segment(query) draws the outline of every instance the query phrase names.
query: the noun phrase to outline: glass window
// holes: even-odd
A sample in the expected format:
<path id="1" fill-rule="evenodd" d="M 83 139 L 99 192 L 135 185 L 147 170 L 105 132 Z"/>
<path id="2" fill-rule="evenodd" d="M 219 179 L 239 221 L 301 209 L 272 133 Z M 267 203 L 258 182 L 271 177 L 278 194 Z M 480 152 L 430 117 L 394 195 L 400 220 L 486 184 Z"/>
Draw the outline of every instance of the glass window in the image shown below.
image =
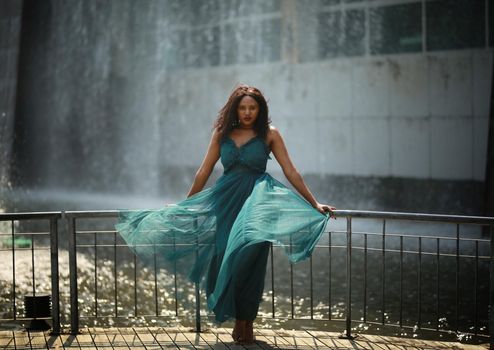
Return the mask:
<path id="1" fill-rule="evenodd" d="M 260 55 L 259 60 L 264 62 L 269 61 L 267 62 L 279 61 L 281 58 L 281 19 L 274 19 L 272 20 L 266 20 L 262 21 L 260 25 L 261 29 L 261 33 L 259 53 Z"/>
<path id="2" fill-rule="evenodd" d="M 190 0 L 167 0 L 169 1 L 164 1 L 159 4 L 163 6 L 163 14 L 168 22 L 173 25 L 182 25 L 190 22 L 190 12 L 191 14 L 190 7 L 191 7 Z"/>
<path id="3" fill-rule="evenodd" d="M 339 11 L 332 12 L 319 14 L 318 18 L 319 24 L 318 28 L 319 46 L 318 44 L 320 58 L 327 58 L 339 56 L 339 49 L 341 46 L 340 40 L 341 36 L 341 12 Z"/>
<path id="4" fill-rule="evenodd" d="M 328 58 L 342 56 L 348 56 L 363 55 L 365 52 L 365 10 L 348 10 L 346 11 L 333 11 L 319 14 L 318 18 L 319 26 L 318 34 L 319 40 L 319 58 Z"/>
<path id="5" fill-rule="evenodd" d="M 241 34 L 238 31 L 238 26 L 233 24 L 226 24 L 224 27 L 222 45 L 221 49 L 223 54 L 222 60 L 222 64 L 229 65 L 237 63 L 238 57 L 238 41 L 237 36 Z"/>
<path id="6" fill-rule="evenodd" d="M 407 52 L 418 52 L 422 50 L 421 3 L 409 3 L 411 4 L 396 5 L 379 7 L 370 9 L 370 48 L 371 54 L 385 54 Z"/>
<path id="7" fill-rule="evenodd" d="M 362 55 L 365 53 L 365 10 L 346 10 L 345 27 L 344 52 L 346 56 Z"/>
<path id="8" fill-rule="evenodd" d="M 184 68 L 185 64 L 186 54 L 186 50 L 187 32 L 184 30 L 175 30 L 168 33 L 163 47 L 166 67 L 169 69 L 175 69 Z"/>
<path id="9" fill-rule="evenodd" d="M 224 36 L 226 45 L 222 47 L 226 61 L 225 64 L 248 63 L 255 63 L 258 55 L 258 41 L 260 29 L 259 28 L 259 21 L 240 21 L 239 23 L 233 24 L 229 24 L 225 26 Z"/>
<path id="10" fill-rule="evenodd" d="M 426 6 L 427 26 L 427 50 L 435 50 L 456 49 L 476 47 L 481 47 L 485 46 L 485 4 L 484 0 L 457 0 L 453 1 L 445 0 L 428 1 Z"/>
<path id="11" fill-rule="evenodd" d="M 219 45 L 219 28 L 217 27 L 195 29 L 191 31 L 191 44 L 188 57 L 188 65 L 194 67 L 214 66 L 219 65 L 219 54 L 220 50 Z"/>
<path id="12" fill-rule="evenodd" d="M 279 12 L 281 7 L 281 0 L 231 0 L 223 2 L 226 17 L 232 18 L 233 17 L 245 16 L 249 16 L 257 14 L 263 14 L 268 13 Z"/>
<path id="13" fill-rule="evenodd" d="M 239 63 L 251 63 L 279 61 L 281 56 L 281 19 L 272 19 L 249 21 L 243 21 L 238 24 L 229 24 L 225 25 L 224 30 L 222 50 L 223 50 L 223 64 L 227 65 Z"/>
<path id="14" fill-rule="evenodd" d="M 339 4 L 340 2 L 340 0 L 320 0 L 320 1 L 323 6 L 327 6 Z"/>
<path id="15" fill-rule="evenodd" d="M 213 24 L 218 22 L 220 18 L 220 5 L 219 0 L 202 0 L 200 1 L 192 1 L 191 5 L 192 25 Z"/>

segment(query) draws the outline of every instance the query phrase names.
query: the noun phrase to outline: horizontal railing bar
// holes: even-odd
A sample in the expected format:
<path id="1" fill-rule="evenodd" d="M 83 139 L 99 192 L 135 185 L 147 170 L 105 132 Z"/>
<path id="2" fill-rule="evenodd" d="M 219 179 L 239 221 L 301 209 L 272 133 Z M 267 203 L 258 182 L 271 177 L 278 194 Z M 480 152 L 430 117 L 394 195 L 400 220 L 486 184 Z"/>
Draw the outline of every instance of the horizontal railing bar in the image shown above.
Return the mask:
<path id="1" fill-rule="evenodd" d="M 90 244 L 79 244 L 75 247 L 82 248 L 88 248 L 101 247 L 112 248 L 117 247 L 121 248 L 126 247 L 172 247 L 174 246 L 173 242 L 169 244 L 146 244 L 132 245 L 130 246 L 126 244 L 96 244 L 98 245 Z M 202 246 L 209 246 L 213 244 L 191 244 L 183 243 L 174 245 L 184 247 L 189 246 L 193 247 Z M 456 253 L 440 253 L 439 256 L 452 257 L 450 256 L 456 257 Z M 382 252 L 383 250 L 381 248 L 377 248 L 367 247 L 367 250 L 370 251 Z M 422 251 L 421 254 L 426 255 L 430 255 L 437 256 L 437 252 L 432 252 Z M 418 251 L 408 250 L 404 250 L 403 253 L 412 254 L 418 254 Z M 364 250 L 366 247 L 356 246 L 352 246 L 352 250 Z M 336 248 L 344 249 L 348 248 L 345 246 L 335 245 L 330 247 L 333 249 Z M 385 249 L 384 252 L 400 252 L 400 250 L 394 249 Z M 464 255 L 460 254 L 460 257 L 467 258 L 475 258 L 475 255 Z M 316 248 L 330 248 L 326 245 L 316 245 L 315 249 Z M 488 259 L 491 257 L 489 256 L 478 255 L 480 259 Z M 274 244 L 273 247 L 283 247 L 283 246 Z M 18 250 L 27 249 L 31 249 L 29 248 L 19 248 Z M 12 249 L 8 249 L 9 251 Z"/>
<path id="2" fill-rule="evenodd" d="M 182 313 L 178 316 L 176 316 L 173 310 L 173 314 L 167 315 L 160 315 L 156 316 L 156 314 L 145 314 L 143 315 L 139 314 L 138 316 L 132 315 L 113 316 L 109 315 L 98 315 L 97 317 L 93 316 L 79 316 L 79 319 L 93 320 L 98 319 L 138 319 L 142 318 L 157 319 L 157 318 L 162 319 L 168 319 L 179 320 L 188 319 L 192 320 L 194 317 L 194 311 L 191 313 L 186 312 Z M 205 316 L 213 316 L 208 314 Z"/>
<path id="3" fill-rule="evenodd" d="M 335 210 L 333 212 L 335 217 L 344 217 L 351 216 L 354 218 L 360 218 L 391 219 L 402 220 L 425 221 L 438 221 L 454 223 L 465 223 L 485 225 L 494 224 L 494 217 L 471 216 L 455 215 L 432 214 L 401 212 L 370 211 L 354 210 Z M 100 210 L 98 211 L 66 211 L 64 216 L 71 217 L 79 217 L 77 218 L 89 217 L 93 218 L 100 217 L 116 217 L 122 210 Z M 157 211 L 161 209 L 150 209 L 150 211 Z M 135 210 L 126 210 L 124 211 L 131 212 Z M 289 210 L 282 210 L 283 211 L 291 211 Z"/>
<path id="4" fill-rule="evenodd" d="M 118 232 L 119 231 L 113 230 L 78 230 L 74 233 L 79 234 L 100 234 L 98 233 L 105 234 L 114 234 Z"/>
<path id="5" fill-rule="evenodd" d="M 100 233 L 103 234 L 114 234 L 119 232 L 115 230 L 78 230 L 74 233 L 79 234 L 92 234 L 92 235 Z M 147 231 L 148 232 L 153 232 L 157 230 L 149 230 L 151 231 Z M 207 232 L 213 232 L 211 230 Z M 147 232 L 145 231 L 143 231 L 141 232 Z"/>
<path id="6" fill-rule="evenodd" d="M 67 211 L 64 213 L 66 218 L 90 218 L 111 217 L 118 217 L 118 214 L 122 211 L 118 210 L 99 210 L 95 211 Z M 124 210 L 127 212 L 131 212 L 133 210 Z"/>
<path id="7" fill-rule="evenodd" d="M 456 253 L 440 253 L 439 256 L 448 256 L 446 257 L 452 256 L 456 257 Z M 367 247 L 367 250 L 371 251 L 382 252 L 383 250 L 384 249 L 378 248 L 373 248 Z M 422 251 L 421 254 L 426 255 L 431 255 L 436 256 L 439 255 L 435 252 L 430 252 Z M 409 254 L 417 254 L 420 252 L 416 251 L 409 250 L 405 250 L 402 252 Z M 356 246 L 352 246 L 352 250 L 364 250 L 365 248 L 366 247 Z M 386 249 L 383 251 L 388 252 L 398 252 L 399 254 L 400 250 L 398 249 Z M 347 246 L 342 246 L 334 245 L 336 246 L 331 246 L 332 249 L 335 248 L 345 249 L 346 251 Z M 474 258 L 476 256 L 474 255 L 460 255 L 460 257 L 470 258 Z M 479 258 L 486 259 L 490 259 L 490 256 L 480 256 L 479 254 Z M 329 246 L 322 246 L 316 245 L 316 248 L 329 248 Z M 278 247 L 280 246 L 276 246 L 274 247 Z"/>
<path id="8" fill-rule="evenodd" d="M 457 215 L 431 214 L 418 213 L 396 212 L 373 211 L 351 210 L 335 210 L 334 213 L 336 217 L 343 217 L 350 216 L 354 218 L 396 219 L 399 220 L 426 221 L 437 221 L 455 223 L 465 223 L 485 225 L 494 224 L 494 217 L 469 216 Z"/>
<path id="9" fill-rule="evenodd" d="M 15 232 L 14 235 L 15 236 L 25 235 L 38 236 L 44 235 L 45 236 L 49 236 L 50 234 L 50 232 Z M 0 236 L 7 236 L 11 237 L 13 235 L 10 233 L 0 233 Z"/>
<path id="10" fill-rule="evenodd" d="M 457 239 L 456 237 L 440 236 L 432 236 L 426 235 L 428 236 L 415 235 L 386 233 L 386 236 L 395 237 L 413 238 L 434 239 L 451 240 L 456 241 Z M 106 234 L 114 234 L 119 231 L 113 230 L 114 231 L 108 230 L 96 230 L 91 231 L 79 230 L 74 233 L 79 234 L 99 234 L 97 233 Z M 460 237 L 459 240 L 462 241 L 470 241 L 474 242 L 476 241 L 486 243 L 490 243 L 490 240 L 486 239 L 478 238 L 464 238 Z M 363 232 L 353 231 L 352 234 L 357 234 L 378 236 L 382 236 L 382 233 L 368 232 Z M 345 231 L 328 231 L 324 233 L 332 234 L 333 233 L 340 233 L 342 234 L 347 232 Z M 4 235 L 11 236 L 11 234 L 0 234 L 0 235 Z"/>
<path id="11" fill-rule="evenodd" d="M 0 318 L 0 321 L 10 321 L 14 320 L 19 321 L 25 321 L 37 319 L 50 320 L 51 320 L 51 316 L 47 317 L 31 317 L 33 318 L 25 317 L 16 317 L 15 319 L 13 318 Z"/>
<path id="12" fill-rule="evenodd" d="M 177 246 L 186 247 L 191 246 L 189 247 L 206 246 L 212 246 L 215 244 L 190 244 L 186 243 L 176 244 L 171 243 L 169 244 L 138 244 L 134 245 L 120 244 L 115 245 L 113 244 L 77 244 L 76 247 L 86 247 L 84 248 L 91 247 L 91 248 L 98 247 L 151 247 L 170 247 Z"/>
<path id="13" fill-rule="evenodd" d="M 62 212 L 30 212 L 28 213 L 0 213 L 0 221 L 20 220 L 35 219 L 44 219 L 61 218 L 62 216 Z"/>
<path id="14" fill-rule="evenodd" d="M 34 249 L 35 251 L 42 250 L 50 250 L 50 246 L 36 246 Z M 15 247 L 15 251 L 20 251 L 27 250 L 32 251 L 32 248 L 30 247 L 20 247 L 22 248 Z M 12 252 L 12 247 L 8 248 L 0 248 L 0 251 L 5 251 Z"/>
<path id="15" fill-rule="evenodd" d="M 411 238 L 435 239 L 452 240 L 456 241 L 458 238 L 451 236 L 440 236 L 424 235 L 410 234 L 386 233 L 385 236 Z M 352 231 L 352 234 L 370 235 L 377 236 L 382 236 L 382 233 L 376 232 L 354 231 Z M 477 238 L 479 239 L 473 238 L 464 238 L 460 237 L 459 240 L 462 241 L 468 241 L 491 242 L 487 239 Z M 329 233 L 339 233 L 343 234 L 346 231 L 340 231 L 336 232 L 332 231 Z"/>

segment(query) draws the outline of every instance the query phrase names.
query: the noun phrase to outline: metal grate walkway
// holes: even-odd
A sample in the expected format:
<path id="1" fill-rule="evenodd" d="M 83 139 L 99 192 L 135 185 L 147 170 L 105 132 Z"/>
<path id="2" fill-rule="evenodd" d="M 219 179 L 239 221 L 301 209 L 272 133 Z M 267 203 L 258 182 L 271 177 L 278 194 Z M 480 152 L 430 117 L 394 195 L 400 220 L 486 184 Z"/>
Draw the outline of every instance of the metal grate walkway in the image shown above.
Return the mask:
<path id="1" fill-rule="evenodd" d="M 230 335 L 232 329 L 220 328 L 210 329 L 201 333 L 196 333 L 188 328 L 139 327 L 137 328 L 88 328 L 76 336 L 68 334 L 52 335 L 46 332 L 0 331 L 0 348 L 5 349 L 163 349 L 167 348 L 184 349 L 352 349 L 419 350 L 432 349 L 437 350 L 456 349 L 480 350 L 488 349 L 488 345 L 470 345 L 453 342 L 445 342 L 403 338 L 366 335 L 361 335 L 354 340 L 338 339 L 339 333 L 314 331 L 256 330 L 256 343 L 251 345 L 239 345 L 232 342 Z"/>

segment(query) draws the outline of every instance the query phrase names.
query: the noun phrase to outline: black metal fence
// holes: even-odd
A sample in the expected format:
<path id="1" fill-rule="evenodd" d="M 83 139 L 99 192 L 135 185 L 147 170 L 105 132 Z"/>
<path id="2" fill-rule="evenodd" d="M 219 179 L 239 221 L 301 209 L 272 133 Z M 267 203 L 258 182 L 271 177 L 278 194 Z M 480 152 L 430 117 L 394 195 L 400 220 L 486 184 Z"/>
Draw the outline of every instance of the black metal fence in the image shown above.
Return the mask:
<path id="1" fill-rule="evenodd" d="M 34 319 L 24 313 L 24 303 L 20 303 L 20 298 L 27 295 L 19 295 L 16 286 L 17 275 L 30 276 L 30 297 L 35 297 L 38 293 L 40 280 L 37 276 L 37 268 L 35 255 L 44 252 L 50 252 L 50 265 L 48 275 L 51 281 L 51 288 L 47 291 L 45 287 L 43 292 L 48 292 L 51 298 L 51 311 L 52 329 L 55 334 L 60 332 L 59 274 L 58 247 L 58 221 L 61 217 L 61 212 L 34 212 L 32 213 L 0 213 L 0 223 L 4 224 L 0 233 L 0 239 L 2 243 L 0 247 L 0 252 L 3 253 L 0 259 L 5 270 L 9 266 L 10 270 L 3 273 L 11 274 L 10 290 L 2 290 L 2 294 L 9 297 L 10 305 L 2 305 L 3 314 L 0 320 L 5 321 L 25 321 Z M 31 262 L 29 272 L 16 270 L 16 254 L 29 253 Z M 44 228 L 44 230 L 30 231 L 20 231 L 16 230 L 20 222 L 25 222 L 35 223 L 30 227 Z M 5 284 L 2 289 L 7 287 L 8 281 L 4 280 Z M 8 255 L 9 251 L 11 256 L 10 263 Z M 10 232 L 6 232 L 9 225 Z"/>
<path id="2" fill-rule="evenodd" d="M 344 336 L 352 338 L 352 325 L 366 324 L 435 331 L 455 331 L 467 334 L 489 336 L 493 331 L 488 322 L 493 320 L 492 307 L 494 300 L 494 218 L 444 215 L 340 210 L 334 212 L 339 220 L 332 221 L 309 261 L 303 267 L 308 270 L 299 276 L 293 271 L 299 267 L 289 264 L 287 269 L 281 269 L 277 245 L 271 247 L 266 286 L 270 299 L 270 311 L 263 314 L 272 318 L 303 319 L 344 322 Z M 71 211 L 71 212 L 0 214 L 0 222 L 10 222 L 11 232 L 0 232 L 1 237 L 9 238 L 12 244 L 3 245 L 2 252 L 10 252 L 12 263 L 11 303 L 2 320 L 26 320 L 17 306 L 19 300 L 16 289 L 16 253 L 21 250 L 31 251 L 32 294 L 37 294 L 35 253 L 41 249 L 50 249 L 52 316 L 53 332 L 60 332 L 60 319 L 69 304 L 59 308 L 59 265 L 58 220 L 66 221 L 67 232 L 62 246 L 68 250 L 69 258 L 68 263 L 70 282 L 70 328 L 74 334 L 86 320 L 150 317 L 182 317 L 186 314 L 194 319 L 196 330 L 201 331 L 201 317 L 205 317 L 204 296 L 200 294 L 199 287 L 180 279 L 174 271 L 167 275 L 168 281 L 166 289 L 159 286 L 163 277 L 157 268 L 147 271 L 144 276 L 137 260 L 113 228 L 118 211 Z M 16 224 L 27 220 L 45 221 L 50 229 L 44 232 L 15 232 Z M 301 313 L 295 309 L 299 285 L 308 290 L 307 301 Z M 31 237 L 31 245 L 25 248 L 15 246 L 16 237 Z M 49 236 L 50 246 L 36 245 L 34 237 Z M 315 292 L 326 291 L 323 303 L 317 309 Z M 142 289 L 139 283 L 144 277 L 147 283 Z M 276 298 L 281 295 L 287 296 L 285 303 Z M 277 278 L 281 278 L 283 283 L 275 284 Z M 84 287 L 84 297 L 78 292 Z"/>

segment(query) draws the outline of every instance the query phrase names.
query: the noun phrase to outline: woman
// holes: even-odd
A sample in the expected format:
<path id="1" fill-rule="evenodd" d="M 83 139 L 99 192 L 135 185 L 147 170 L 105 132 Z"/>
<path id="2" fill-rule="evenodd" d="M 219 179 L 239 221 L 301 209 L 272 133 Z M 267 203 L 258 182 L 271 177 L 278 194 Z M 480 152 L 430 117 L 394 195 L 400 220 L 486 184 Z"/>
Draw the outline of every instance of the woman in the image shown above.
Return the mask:
<path id="1" fill-rule="evenodd" d="M 291 261 L 296 262 L 309 256 L 322 233 L 334 207 L 317 202 L 291 161 L 281 135 L 277 129 L 269 125 L 268 108 L 265 98 L 257 88 L 241 84 L 233 91 L 224 107 L 220 110 L 206 155 L 196 174 L 187 199 L 175 205 L 158 211 L 122 212 L 117 229 L 140 258 L 156 261 L 158 256 L 160 265 L 169 266 L 173 263 L 194 282 L 203 282 L 208 299 L 208 307 L 214 311 L 216 320 L 221 322 L 234 318 L 235 322 L 232 337 L 236 342 L 250 343 L 254 342 L 253 325 L 262 296 L 267 259 L 270 243 L 282 244 Z M 279 163 L 287 179 L 306 201 L 265 172 L 267 160 L 271 151 Z M 216 163 L 220 158 L 225 172 L 211 188 L 203 189 Z M 175 263 L 180 261 L 189 262 L 184 264 Z M 190 257 L 195 257 L 192 265 Z"/>

